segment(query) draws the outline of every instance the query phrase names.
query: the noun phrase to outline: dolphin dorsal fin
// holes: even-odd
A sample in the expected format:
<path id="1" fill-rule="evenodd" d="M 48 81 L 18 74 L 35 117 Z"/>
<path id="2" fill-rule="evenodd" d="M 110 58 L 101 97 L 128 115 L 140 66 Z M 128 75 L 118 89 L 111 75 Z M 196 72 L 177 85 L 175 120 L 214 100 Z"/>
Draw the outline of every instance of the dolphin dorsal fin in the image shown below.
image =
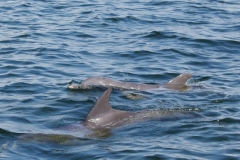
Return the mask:
<path id="1" fill-rule="evenodd" d="M 188 73 L 184 73 L 178 76 L 166 83 L 166 84 L 179 85 L 185 85 L 186 81 L 192 77 L 192 75 Z"/>
<path id="2" fill-rule="evenodd" d="M 87 121 L 91 119 L 93 119 L 98 118 L 101 114 L 108 113 L 106 112 L 110 111 L 114 109 L 110 106 L 109 101 L 110 96 L 112 91 L 112 88 L 110 88 L 106 90 L 98 99 L 90 111 L 85 119 Z"/>
<path id="3" fill-rule="evenodd" d="M 188 79 L 192 78 L 192 75 L 188 73 L 184 73 L 176 77 L 168 82 L 164 84 L 164 87 L 168 88 L 173 89 L 181 90 L 186 88 L 187 86 L 185 85 Z"/>

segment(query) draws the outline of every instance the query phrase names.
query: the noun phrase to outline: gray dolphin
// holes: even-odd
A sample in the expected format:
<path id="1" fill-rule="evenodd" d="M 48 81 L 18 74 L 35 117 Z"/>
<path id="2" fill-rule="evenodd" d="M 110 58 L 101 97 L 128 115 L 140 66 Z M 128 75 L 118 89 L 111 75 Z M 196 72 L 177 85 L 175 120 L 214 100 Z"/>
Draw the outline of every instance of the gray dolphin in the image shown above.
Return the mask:
<path id="1" fill-rule="evenodd" d="M 198 118 L 203 117 L 203 116 L 195 112 L 185 111 L 156 110 L 146 110 L 134 112 L 130 111 L 117 110 L 112 108 L 109 103 L 109 99 L 113 88 L 109 88 L 100 96 L 82 123 L 83 125 L 90 129 L 99 129 L 103 128 L 107 129 L 119 126 L 126 124 L 140 121 L 156 119 L 157 120 L 170 120 L 181 119 L 194 118 Z"/>
<path id="2" fill-rule="evenodd" d="M 127 82 L 116 81 L 108 78 L 98 77 L 91 77 L 83 81 L 78 85 L 73 85 L 71 82 L 67 88 L 72 89 L 90 89 L 94 87 L 105 87 L 107 88 L 112 87 L 116 89 L 121 89 L 140 90 L 142 91 L 147 90 L 154 89 L 165 88 L 175 90 L 185 90 L 189 88 L 190 87 L 186 85 L 186 81 L 192 77 L 192 75 L 188 73 L 185 73 L 178 76 L 166 83 L 162 85 L 158 84 L 154 85 L 146 84 L 142 84 Z"/>
<path id="3" fill-rule="evenodd" d="M 84 140 L 84 137 L 109 137 L 111 134 L 111 129 L 126 124 L 150 120 L 158 120 L 162 121 L 171 120 L 187 119 L 192 118 L 201 118 L 205 117 L 195 112 L 191 111 L 169 110 L 144 110 L 135 112 L 131 111 L 127 111 L 119 110 L 114 109 L 110 106 L 109 101 L 112 90 L 111 86 L 99 97 L 94 105 L 83 121 L 79 123 L 61 128 L 60 130 L 53 130 L 51 131 L 47 130 L 47 133 L 23 133 L 18 139 L 22 141 L 49 142 L 65 144 L 72 144 L 78 141 Z"/>

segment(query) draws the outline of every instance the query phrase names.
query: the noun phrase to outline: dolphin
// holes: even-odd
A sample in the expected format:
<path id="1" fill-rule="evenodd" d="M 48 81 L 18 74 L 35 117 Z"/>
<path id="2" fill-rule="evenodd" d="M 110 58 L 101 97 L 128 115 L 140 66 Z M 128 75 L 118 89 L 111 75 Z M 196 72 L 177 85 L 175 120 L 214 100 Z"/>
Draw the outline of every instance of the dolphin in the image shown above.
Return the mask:
<path id="1" fill-rule="evenodd" d="M 111 131 L 112 129 L 120 126 L 137 122 L 152 120 L 164 121 L 185 119 L 200 118 L 205 118 L 200 114 L 194 111 L 174 110 L 144 110 L 133 112 L 135 111 L 128 111 L 113 109 L 109 103 L 110 97 L 112 91 L 112 87 L 110 87 L 99 97 L 89 112 L 86 116 L 83 121 L 72 125 L 61 128 L 58 130 L 46 130 L 48 131 L 43 130 L 44 133 L 39 133 L 38 131 L 34 133 L 20 133 L 19 140 L 24 141 L 44 142 L 48 142 L 66 144 L 70 144 L 77 143 L 81 141 L 85 140 L 85 138 L 98 137 L 107 137 L 111 136 Z"/>
<path id="2" fill-rule="evenodd" d="M 71 83 L 69 84 L 67 88 L 70 89 L 90 89 L 94 87 L 105 87 L 107 88 L 112 87 L 116 89 L 124 89 L 146 91 L 144 90 L 156 89 L 165 88 L 175 90 L 186 90 L 190 87 L 186 85 L 186 81 L 192 77 L 192 75 L 188 73 L 184 73 L 178 76 L 166 83 L 162 85 L 158 84 L 153 85 L 147 84 L 141 84 L 129 82 L 126 82 L 116 81 L 109 78 L 97 77 L 91 77 L 83 81 L 78 85 L 74 85 Z"/>
<path id="3" fill-rule="evenodd" d="M 95 104 L 82 122 L 82 124 L 86 127 L 90 129 L 109 129 L 126 124 L 136 122 L 150 120 L 171 120 L 182 119 L 195 118 L 199 118 L 203 117 L 203 116 L 195 112 L 186 111 L 168 110 L 144 110 L 135 112 L 131 111 L 127 111 L 114 109 L 110 106 L 109 101 L 112 90 L 111 86 L 99 97 Z"/>

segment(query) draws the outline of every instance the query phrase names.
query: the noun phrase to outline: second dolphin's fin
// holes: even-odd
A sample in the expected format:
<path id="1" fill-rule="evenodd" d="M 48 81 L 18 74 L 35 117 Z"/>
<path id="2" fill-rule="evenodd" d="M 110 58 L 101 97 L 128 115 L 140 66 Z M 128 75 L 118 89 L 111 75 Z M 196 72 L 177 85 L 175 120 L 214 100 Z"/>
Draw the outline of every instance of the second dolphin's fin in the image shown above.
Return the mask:
<path id="1" fill-rule="evenodd" d="M 177 90 L 185 90 L 189 88 L 189 86 L 186 86 L 186 83 L 188 79 L 192 78 L 192 75 L 188 73 L 184 73 L 178 76 L 166 83 L 164 85 L 165 88 Z"/>

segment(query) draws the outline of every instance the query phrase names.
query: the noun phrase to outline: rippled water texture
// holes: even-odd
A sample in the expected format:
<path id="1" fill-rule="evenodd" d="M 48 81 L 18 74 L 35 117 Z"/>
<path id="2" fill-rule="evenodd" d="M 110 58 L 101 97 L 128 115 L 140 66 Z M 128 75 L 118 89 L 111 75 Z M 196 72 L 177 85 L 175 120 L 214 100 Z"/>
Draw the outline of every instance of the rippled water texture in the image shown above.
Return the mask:
<path id="1" fill-rule="evenodd" d="M 0 79 L 0 159 L 119 159 L 240 159 L 240 93 L 239 89 L 240 79 L 240 2 L 236 0 L 202 0 L 188 1 L 184 0 L 142 1 L 129 0 L 117 1 L 78 1 L 74 0 L 64 1 L 17 0 L 15 1 L 0 1 Z M 77 91 L 66 89 L 69 82 L 79 83 L 86 78 L 93 76 L 101 76 L 120 81 L 151 84 L 162 84 L 182 73 L 190 73 L 194 76 L 188 83 L 189 85 L 200 86 L 183 92 L 170 90 L 145 92 L 123 91 L 114 90 L 111 96 L 110 102 L 113 107 L 120 110 L 135 111 L 147 109 L 162 109 L 193 110 L 206 117 L 199 119 L 195 119 L 164 121 L 149 121 L 132 124 L 106 131 L 95 132 L 87 131 L 78 128 L 79 123 L 84 119 L 103 89 L 81 90 Z"/>

